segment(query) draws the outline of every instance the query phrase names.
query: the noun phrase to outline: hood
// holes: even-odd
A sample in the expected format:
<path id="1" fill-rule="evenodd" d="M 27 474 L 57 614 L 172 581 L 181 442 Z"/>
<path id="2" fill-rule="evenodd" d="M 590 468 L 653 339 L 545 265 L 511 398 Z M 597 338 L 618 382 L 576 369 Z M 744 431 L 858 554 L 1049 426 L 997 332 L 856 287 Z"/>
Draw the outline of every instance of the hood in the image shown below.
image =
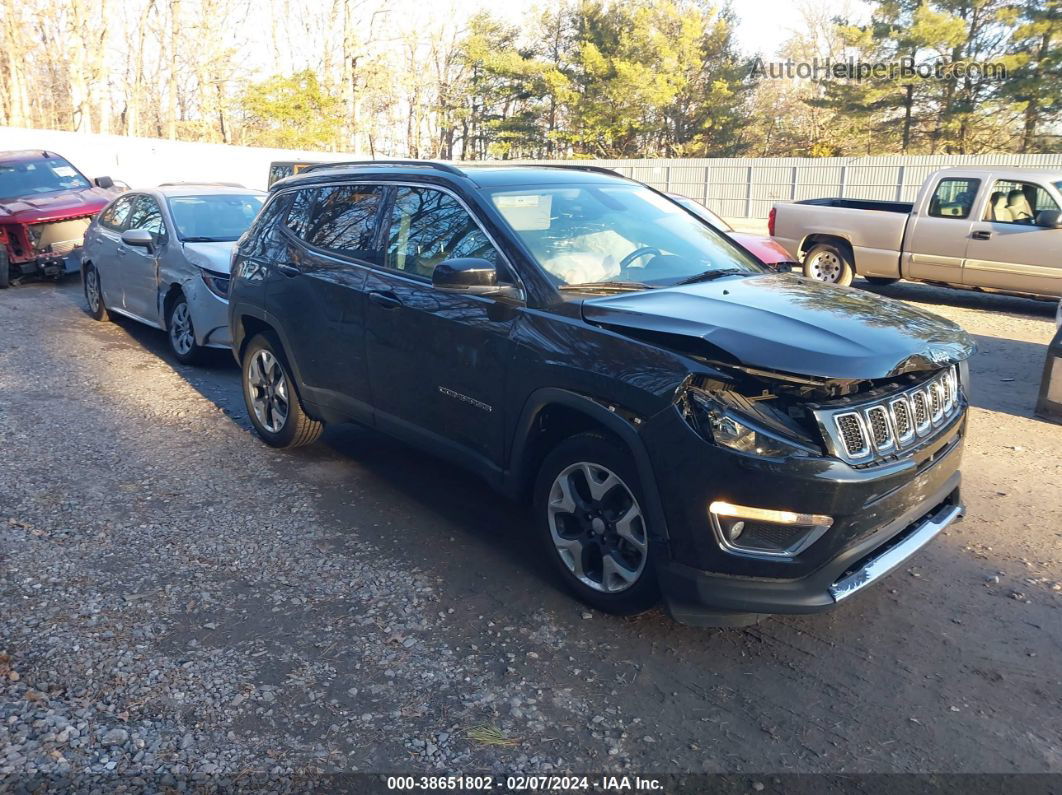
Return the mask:
<path id="1" fill-rule="evenodd" d="M 784 248 L 769 237 L 746 233 L 734 232 L 727 235 L 753 254 L 762 262 L 767 265 L 776 265 L 783 262 L 793 262 L 792 257 Z"/>
<path id="2" fill-rule="evenodd" d="M 230 274 L 232 252 L 237 243 L 230 241 L 222 241 L 220 242 L 182 242 L 186 260 L 195 266 L 219 273 Z"/>
<path id="3" fill-rule="evenodd" d="M 805 376 L 849 380 L 880 379 L 912 371 L 936 369 L 969 357 L 976 348 L 966 332 L 949 320 L 858 289 L 836 287 L 790 274 L 765 274 L 760 276 L 723 278 L 713 282 L 614 295 L 585 301 L 581 310 L 586 321 L 636 336 L 650 336 L 666 346 L 670 337 L 677 347 L 720 361 Z"/>
<path id="4" fill-rule="evenodd" d="M 0 199 L 0 223 L 28 224 L 96 214 L 110 202 L 114 194 L 99 188 L 86 188 L 78 190 L 61 191 Z"/>

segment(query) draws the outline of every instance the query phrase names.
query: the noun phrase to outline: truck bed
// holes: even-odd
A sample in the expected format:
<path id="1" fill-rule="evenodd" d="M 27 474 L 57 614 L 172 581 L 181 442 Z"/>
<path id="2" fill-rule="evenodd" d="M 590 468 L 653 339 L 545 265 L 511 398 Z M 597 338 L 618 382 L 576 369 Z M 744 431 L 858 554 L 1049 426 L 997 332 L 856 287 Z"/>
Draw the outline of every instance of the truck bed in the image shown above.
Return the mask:
<path id="1" fill-rule="evenodd" d="M 805 199 L 794 203 L 798 204 L 811 205 L 839 208 L 878 211 L 908 214 L 913 210 L 913 203 L 878 200 L 831 198 Z"/>

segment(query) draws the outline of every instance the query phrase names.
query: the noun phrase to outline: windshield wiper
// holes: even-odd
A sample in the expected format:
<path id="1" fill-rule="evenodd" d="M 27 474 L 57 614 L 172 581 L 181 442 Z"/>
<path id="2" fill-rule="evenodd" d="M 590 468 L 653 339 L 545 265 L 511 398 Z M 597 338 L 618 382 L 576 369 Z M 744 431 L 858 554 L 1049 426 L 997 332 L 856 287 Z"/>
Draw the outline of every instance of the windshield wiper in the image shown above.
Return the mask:
<path id="1" fill-rule="evenodd" d="M 557 289 L 563 291 L 581 291 L 597 289 L 615 289 L 635 291 L 639 290 L 652 289 L 650 285 L 638 282 L 626 281 L 601 281 L 597 282 L 589 282 L 558 285 Z"/>
<path id="2" fill-rule="evenodd" d="M 674 286 L 686 285 L 695 283 L 711 281 L 724 276 L 737 275 L 752 275 L 753 272 L 735 268 L 729 268 L 725 269 L 718 269 L 708 270 L 703 272 L 676 282 Z"/>

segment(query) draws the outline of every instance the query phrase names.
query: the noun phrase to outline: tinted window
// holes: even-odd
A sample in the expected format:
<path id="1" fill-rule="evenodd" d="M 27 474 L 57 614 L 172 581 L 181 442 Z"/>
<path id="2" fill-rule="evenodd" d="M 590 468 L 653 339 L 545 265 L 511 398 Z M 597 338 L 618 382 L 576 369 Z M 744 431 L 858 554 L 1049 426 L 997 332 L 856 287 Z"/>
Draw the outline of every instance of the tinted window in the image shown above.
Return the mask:
<path id="1" fill-rule="evenodd" d="M 930 201 L 929 215 L 935 217 L 957 218 L 961 219 L 969 217 L 980 183 L 980 179 L 962 178 L 947 178 L 940 181 Z"/>
<path id="2" fill-rule="evenodd" d="M 366 260 L 374 260 L 373 244 L 378 213 L 383 195 L 383 187 L 360 185 L 341 185 L 299 191 L 294 198 L 287 220 L 289 229 L 309 244 L 327 250 Z"/>
<path id="3" fill-rule="evenodd" d="M 100 224 L 105 227 L 117 231 L 121 230 L 130 212 L 135 196 L 126 196 L 118 199 L 102 212 L 99 219 Z"/>
<path id="4" fill-rule="evenodd" d="M 1013 223 L 1027 225 L 1034 225 L 1037 214 L 1045 210 L 1059 210 L 1058 205 L 1045 189 L 1033 183 L 998 180 L 994 183 L 985 211 L 984 220 L 1000 223 Z"/>
<path id="5" fill-rule="evenodd" d="M 139 196 L 136 201 L 127 221 L 127 229 L 145 229 L 161 239 L 166 237 L 166 229 L 159 206 L 155 200 L 148 196 Z"/>
<path id="6" fill-rule="evenodd" d="M 449 195 L 437 190 L 404 187 L 398 189 L 392 209 L 385 253 L 385 266 L 411 274 L 430 279 L 435 265 L 444 260 L 459 257 L 473 257 L 485 259 L 498 266 L 498 255 L 491 242 L 460 203 Z"/>

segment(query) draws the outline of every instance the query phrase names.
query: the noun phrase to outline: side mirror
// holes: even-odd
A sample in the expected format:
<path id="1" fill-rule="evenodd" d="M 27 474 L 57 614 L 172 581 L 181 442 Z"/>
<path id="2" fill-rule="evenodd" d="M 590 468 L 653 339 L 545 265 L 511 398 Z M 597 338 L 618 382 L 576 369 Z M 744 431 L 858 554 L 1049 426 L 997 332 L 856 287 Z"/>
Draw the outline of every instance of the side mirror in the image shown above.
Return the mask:
<path id="1" fill-rule="evenodd" d="M 1056 210 L 1042 210 L 1036 216 L 1035 222 L 1037 226 L 1045 228 L 1062 228 L 1062 211 Z"/>
<path id="2" fill-rule="evenodd" d="M 122 242 L 127 245 L 133 247 L 141 247 L 153 251 L 155 244 L 155 239 L 152 233 L 144 229 L 131 229 L 122 233 L 121 238 Z"/>
<path id="3" fill-rule="evenodd" d="M 103 189 L 110 189 L 114 187 L 114 182 L 112 178 L 108 176 L 102 176 L 94 179 L 93 182 L 96 187 Z"/>
<path id="4" fill-rule="evenodd" d="M 476 258 L 454 258 L 442 262 L 435 266 L 432 275 L 432 285 L 435 289 L 481 295 L 498 292 L 497 268 L 487 260 Z"/>

